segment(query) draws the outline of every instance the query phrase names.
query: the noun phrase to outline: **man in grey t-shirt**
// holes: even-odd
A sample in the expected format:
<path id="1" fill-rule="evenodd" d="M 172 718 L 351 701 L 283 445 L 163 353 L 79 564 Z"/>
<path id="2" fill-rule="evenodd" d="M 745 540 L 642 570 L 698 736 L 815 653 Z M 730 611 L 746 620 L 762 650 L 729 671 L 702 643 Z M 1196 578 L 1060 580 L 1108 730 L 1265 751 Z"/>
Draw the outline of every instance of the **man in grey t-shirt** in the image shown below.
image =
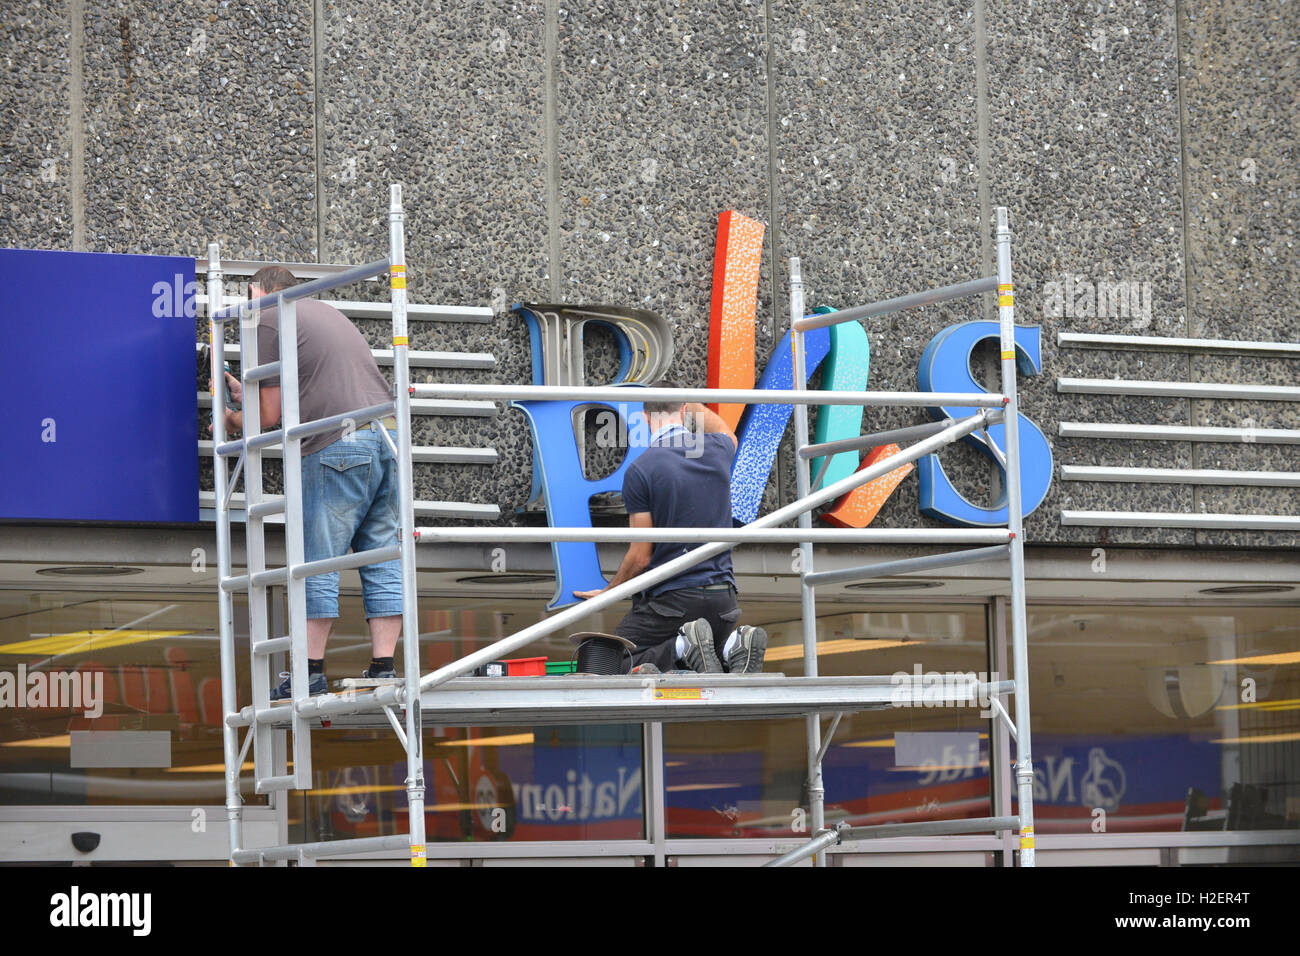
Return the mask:
<path id="1" fill-rule="evenodd" d="M 389 418 L 379 422 L 362 422 L 307 437 L 301 444 L 305 560 L 309 562 L 398 543 L 397 477 L 396 460 L 378 428 L 387 427 L 395 441 L 396 420 Z M 377 368 L 366 341 L 347 316 L 320 300 L 302 299 L 296 305 L 300 421 L 306 422 L 391 401 L 391 388 Z M 364 602 L 374 657 L 362 677 L 395 678 L 393 655 L 403 625 L 400 560 L 360 568 Z M 307 577 L 307 635 L 311 694 L 325 692 L 324 653 L 334 620 L 338 615 L 338 572 Z M 272 309 L 261 312 L 257 328 L 259 365 L 280 360 L 278 310 Z M 266 267 L 257 273 L 250 284 L 250 297 L 255 298 L 293 286 L 297 280 L 283 267 Z M 268 428 L 279 425 L 281 409 L 280 379 L 272 377 L 260 385 L 261 426 Z M 242 413 L 227 411 L 227 432 L 242 430 Z M 271 693 L 272 700 L 292 697 L 288 677 Z M 243 400 L 239 380 L 227 374 L 233 398 Z"/>

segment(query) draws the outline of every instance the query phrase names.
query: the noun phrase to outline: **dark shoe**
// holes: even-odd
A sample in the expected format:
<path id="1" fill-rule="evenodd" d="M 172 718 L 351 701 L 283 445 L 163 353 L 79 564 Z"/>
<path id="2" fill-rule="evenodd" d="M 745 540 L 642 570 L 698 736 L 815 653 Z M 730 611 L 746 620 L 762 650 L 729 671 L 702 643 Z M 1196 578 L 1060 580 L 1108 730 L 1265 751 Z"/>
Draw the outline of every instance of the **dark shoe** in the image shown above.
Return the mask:
<path id="1" fill-rule="evenodd" d="M 695 673 L 723 673 L 723 668 L 715 652 L 711 627 L 705 619 L 698 619 L 684 624 L 680 632 L 687 642 L 686 654 L 682 658 L 683 662 Z"/>
<path id="2" fill-rule="evenodd" d="M 641 676 L 646 675 L 657 675 L 661 673 L 660 669 L 653 663 L 648 662 L 636 666 L 629 672 L 633 675 Z"/>
<path id="3" fill-rule="evenodd" d="M 396 679 L 397 675 L 395 669 L 389 669 L 379 670 L 372 673 L 368 667 L 361 674 L 361 679 Z"/>
<path id="4" fill-rule="evenodd" d="M 279 686 L 270 690 L 269 699 L 273 701 L 292 699 L 291 682 L 291 675 L 287 672 L 281 672 L 279 677 L 284 678 Z M 314 696 L 325 693 L 328 689 L 326 676 L 322 673 L 310 675 L 309 684 L 309 695 Z"/>
<path id="5" fill-rule="evenodd" d="M 766 633 L 762 628 L 744 625 L 733 631 L 737 638 L 736 645 L 727 655 L 728 670 L 732 673 L 757 673 L 763 670 L 767 639 Z"/>

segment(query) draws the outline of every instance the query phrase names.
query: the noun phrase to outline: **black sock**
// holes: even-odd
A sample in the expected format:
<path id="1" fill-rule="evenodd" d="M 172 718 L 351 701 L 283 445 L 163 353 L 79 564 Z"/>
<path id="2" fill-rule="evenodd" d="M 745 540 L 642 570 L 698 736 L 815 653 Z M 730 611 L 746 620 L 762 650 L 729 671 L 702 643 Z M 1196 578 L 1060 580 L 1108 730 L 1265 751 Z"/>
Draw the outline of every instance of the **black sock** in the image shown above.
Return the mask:
<path id="1" fill-rule="evenodd" d="M 394 657 L 391 656 L 383 658 L 374 658 L 373 656 L 369 669 L 370 673 L 375 673 L 394 670 Z"/>
<path id="2" fill-rule="evenodd" d="M 309 676 L 324 673 L 324 659 L 314 659 L 308 658 L 308 668 Z"/>

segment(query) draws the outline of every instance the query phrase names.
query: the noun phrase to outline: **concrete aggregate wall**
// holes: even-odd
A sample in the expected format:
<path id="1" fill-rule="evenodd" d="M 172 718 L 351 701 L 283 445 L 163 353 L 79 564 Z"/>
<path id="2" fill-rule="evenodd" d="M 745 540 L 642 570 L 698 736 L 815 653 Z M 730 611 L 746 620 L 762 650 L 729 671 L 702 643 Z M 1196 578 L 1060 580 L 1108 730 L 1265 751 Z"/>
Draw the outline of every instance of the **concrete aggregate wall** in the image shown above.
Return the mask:
<path id="1" fill-rule="evenodd" d="M 0 90 L 0 241 L 7 246 L 199 255 L 215 239 L 229 258 L 362 262 L 385 249 L 387 184 L 405 183 L 412 301 L 493 305 L 497 318 L 483 326 L 415 323 L 412 347 L 494 352 L 497 372 L 436 372 L 447 380 L 526 382 L 530 360 L 524 324 L 507 310 L 514 301 L 600 303 L 655 309 L 673 325 L 677 382 L 703 385 L 717 213 L 730 207 L 767 224 L 758 306 L 760 364 L 788 322 L 787 257 L 802 257 L 810 305 L 842 306 L 982 275 L 993 270 L 992 209 L 1007 205 L 1014 233 L 1017 321 L 1043 327 L 1043 375 L 1021 379 L 1022 406 L 1052 441 L 1056 463 L 1297 471 L 1294 446 L 1060 438 L 1061 421 L 1298 428 L 1291 403 L 1060 395 L 1059 376 L 1294 385 L 1296 360 L 1060 348 L 1058 331 L 1296 341 L 1300 115 L 1295 108 L 1300 9 L 1284 0 L 1120 0 L 1108 4 L 1046 0 L 922 0 L 905 4 L 842 0 L 483 1 L 315 0 L 309 3 L 48 0 L 5 4 L 0 16 L 7 79 Z M 1300 515 L 1299 490 L 1064 482 L 1059 475 L 1026 529 L 1033 542 L 1295 547 L 1297 534 L 1063 526 L 1062 509 Z M 493 420 L 418 419 L 416 444 L 497 446 L 498 466 L 418 466 L 417 497 L 498 503 L 511 521 L 530 490 L 531 447 L 521 414 L 508 410 Z M 913 390 L 924 345 L 949 323 L 994 317 L 992 303 L 973 300 L 868 321 L 872 388 Z M 1128 310 L 1052 298 L 1064 283 L 1124 282 L 1136 295 Z M 961 446 L 944 459 L 961 490 L 978 501 L 995 482 L 986 460 Z M 918 522 L 915 477 L 901 485 L 876 521 L 884 526 Z M 794 496 L 791 445 L 787 435 L 765 506 Z M 596 335 L 588 350 L 593 381 L 614 367 L 611 341 Z M 870 431 L 919 421 L 922 413 L 887 409 L 866 416 Z M 376 347 L 388 339 L 381 323 L 360 323 Z M 992 385 L 990 354 L 976 368 Z"/>

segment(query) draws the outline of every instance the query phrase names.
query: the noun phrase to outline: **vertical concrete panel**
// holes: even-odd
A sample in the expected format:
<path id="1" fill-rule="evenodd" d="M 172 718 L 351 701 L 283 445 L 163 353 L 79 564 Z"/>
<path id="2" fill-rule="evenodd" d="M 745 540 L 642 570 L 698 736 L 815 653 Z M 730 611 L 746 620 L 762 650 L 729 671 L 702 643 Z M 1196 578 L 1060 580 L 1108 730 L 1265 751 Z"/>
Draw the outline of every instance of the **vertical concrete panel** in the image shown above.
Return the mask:
<path id="1" fill-rule="evenodd" d="M 260 1 L 238 7 L 187 0 L 112 0 L 86 5 L 84 21 L 86 245 L 91 251 L 203 254 L 209 241 L 218 240 L 226 257 L 301 260 L 315 259 L 313 128 L 310 7 Z"/>
<path id="2" fill-rule="evenodd" d="M 1291 3 L 1210 3 L 1186 0 L 1181 5 L 1182 51 L 1185 82 L 1188 285 L 1191 334 L 1211 338 L 1296 342 L 1300 330 L 1294 307 L 1300 267 L 1297 255 L 1297 221 L 1300 216 L 1300 120 L 1296 105 L 1297 59 L 1296 37 L 1300 34 L 1300 11 Z M 1192 380 L 1294 385 L 1300 371 L 1297 360 L 1270 361 L 1207 356 L 1192 358 Z M 1201 511 L 1300 515 L 1300 499 L 1293 489 L 1218 487 L 1198 490 Z M 1296 409 L 1287 403 L 1193 402 L 1197 423 L 1234 427 L 1295 428 Z M 1254 443 L 1243 445 L 1201 445 L 1196 448 L 1200 466 L 1252 470 L 1296 470 L 1295 447 Z M 1300 534 L 1206 531 L 1196 534 L 1200 545 L 1296 547 Z"/>
<path id="3" fill-rule="evenodd" d="M 909 4 L 773 1 L 773 40 L 778 117 L 773 145 L 777 158 L 780 253 L 777 259 L 777 329 L 788 328 L 788 257 L 801 257 L 807 310 L 823 305 L 840 308 L 974 278 L 981 274 L 981 233 L 974 17 L 969 4 L 942 0 Z M 865 320 L 871 351 L 869 389 L 915 391 L 917 362 L 930 338 L 951 323 L 984 318 L 982 302 L 973 298 L 936 307 Z M 942 459 L 960 489 L 975 501 L 988 491 L 987 461 L 963 446 L 948 448 Z M 873 523 L 877 526 L 912 526 L 925 522 L 918 510 L 915 475 L 903 481 Z M 930 420 L 922 409 L 867 409 L 862 431 L 876 431 Z M 794 497 L 792 445 L 787 441 L 781 480 L 787 499 Z"/>
<path id="4" fill-rule="evenodd" d="M 8 247 L 67 249 L 72 247 L 71 166 L 72 152 L 69 130 L 71 62 L 69 4 L 65 2 L 13 5 L 0 20 L 0 49 L 4 50 L 5 81 L 0 86 L 0 212 L 0 241 Z"/>
<path id="5" fill-rule="evenodd" d="M 545 107 L 544 4 L 497 2 L 473 5 L 450 1 L 419 3 L 322 3 L 320 174 L 325 257 L 335 261 L 362 261 L 388 254 L 389 183 L 403 182 L 410 300 L 463 305 L 493 305 L 498 314 L 492 324 L 412 323 L 411 348 L 493 352 L 499 361 L 495 372 L 416 372 L 415 381 L 529 381 L 529 349 L 524 323 L 506 311 L 516 301 L 548 301 L 549 265 L 544 111 Z M 527 499 L 531 472 L 531 446 L 522 414 L 505 410 L 498 419 L 418 418 L 414 432 L 415 444 L 493 446 L 501 453 L 500 466 L 416 466 L 416 498 L 498 503 L 507 514 Z M 368 332 L 376 343 L 392 337 L 378 322 Z"/>
<path id="6" fill-rule="evenodd" d="M 1055 380 L 1097 363 L 1097 356 L 1055 347 L 1057 331 L 1186 335 L 1182 237 L 1176 19 L 1174 0 L 1102 6 L 992 0 L 987 5 L 991 203 L 1010 207 L 1017 322 L 1043 327 L 1044 375 L 1021 382 L 1022 407 L 1053 439 L 1057 464 L 1127 463 L 1144 453 L 1130 442 L 1063 441 L 1055 437 L 1059 421 L 1149 421 L 1150 403 L 1121 400 L 1107 402 L 1055 394 Z M 1025 527 L 1031 541 L 1192 544 L 1193 532 L 1176 530 L 1065 528 L 1059 524 L 1061 510 L 1141 510 L 1187 512 L 1194 506 L 1190 487 L 1058 482 Z M 1112 352 L 1100 377 L 1181 378 L 1188 361 Z M 1109 301 L 1098 315 L 1094 289 L 1102 281 L 1136 283 L 1151 294 L 1151 314 L 1126 312 Z M 1094 288 L 1092 308 L 1084 288 L 1058 306 L 1047 283 L 1063 285 L 1071 278 Z M 1185 402 L 1160 408 L 1160 422 L 1187 424 L 1190 410 Z M 1178 448 L 1154 450 L 1161 457 L 1180 455 Z"/>
<path id="7" fill-rule="evenodd" d="M 656 310 L 671 323 L 676 341 L 672 375 L 680 384 L 702 386 L 705 382 L 708 322 L 718 213 L 730 208 L 762 221 L 768 220 L 765 28 L 763 5 L 752 0 L 716 3 L 659 1 L 646 4 L 584 4 L 561 7 L 558 20 L 557 117 L 563 299 L 567 301 L 615 303 Z M 767 326 L 767 289 L 760 283 L 759 328 Z"/>

